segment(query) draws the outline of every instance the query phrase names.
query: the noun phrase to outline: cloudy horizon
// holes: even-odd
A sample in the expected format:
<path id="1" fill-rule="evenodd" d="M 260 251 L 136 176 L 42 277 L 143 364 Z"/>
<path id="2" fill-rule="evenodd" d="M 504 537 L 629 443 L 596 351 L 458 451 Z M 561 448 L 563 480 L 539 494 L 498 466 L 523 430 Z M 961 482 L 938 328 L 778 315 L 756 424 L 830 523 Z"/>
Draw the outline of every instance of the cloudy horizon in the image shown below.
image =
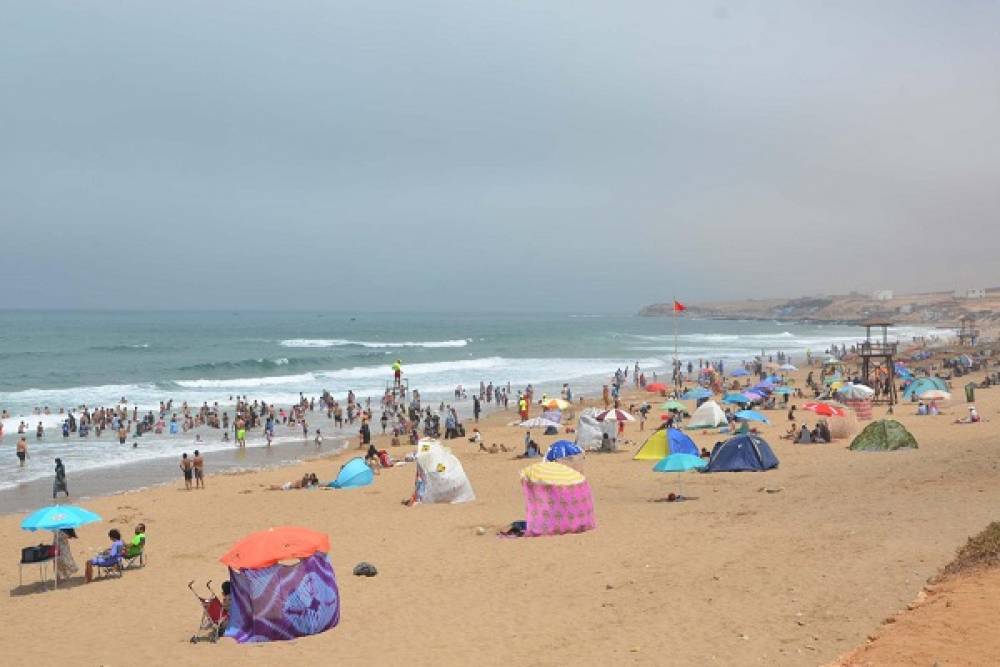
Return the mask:
<path id="1" fill-rule="evenodd" d="M 537 3 L 501 7 L 459 2 L 178 2 L 167 5 L 37 2 L 6 5 L 0 61 L 0 201 L 2 308 L 271 308 L 353 310 L 630 312 L 678 294 L 691 301 L 893 289 L 900 293 L 998 286 L 996 217 L 1000 202 L 1000 84 L 998 80 L 1000 4 L 971 2 Z"/>

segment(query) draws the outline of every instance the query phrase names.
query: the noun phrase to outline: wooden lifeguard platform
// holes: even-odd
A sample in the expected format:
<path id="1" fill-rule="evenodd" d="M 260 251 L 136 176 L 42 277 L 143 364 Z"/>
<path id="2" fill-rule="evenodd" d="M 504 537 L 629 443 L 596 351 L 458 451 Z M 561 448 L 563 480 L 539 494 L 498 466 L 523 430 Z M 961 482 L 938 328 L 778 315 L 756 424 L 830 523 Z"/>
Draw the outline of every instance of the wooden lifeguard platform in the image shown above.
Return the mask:
<path id="1" fill-rule="evenodd" d="M 976 320 L 975 315 L 969 314 L 961 317 L 959 331 L 957 335 L 960 347 L 967 347 L 972 348 L 976 346 L 980 335 L 980 331 L 976 326 Z"/>
<path id="2" fill-rule="evenodd" d="M 872 320 L 862 323 L 866 331 L 866 338 L 858 346 L 858 353 L 861 360 L 861 372 L 864 383 L 876 391 L 872 403 L 894 405 L 897 401 L 894 358 L 897 354 L 898 342 L 888 340 L 888 329 L 893 323 L 880 320 Z"/>

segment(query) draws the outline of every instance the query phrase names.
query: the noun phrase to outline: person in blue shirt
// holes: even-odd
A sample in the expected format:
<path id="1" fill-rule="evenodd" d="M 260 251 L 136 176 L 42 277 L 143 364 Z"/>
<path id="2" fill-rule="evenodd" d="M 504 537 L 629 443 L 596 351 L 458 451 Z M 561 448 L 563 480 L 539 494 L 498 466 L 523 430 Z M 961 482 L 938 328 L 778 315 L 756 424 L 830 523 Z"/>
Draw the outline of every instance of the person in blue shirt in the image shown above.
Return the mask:
<path id="1" fill-rule="evenodd" d="M 109 567 L 119 564 L 124 553 L 124 544 L 122 540 L 120 532 L 116 529 L 111 529 L 108 534 L 112 542 L 111 546 L 106 550 L 97 555 L 96 557 L 87 561 L 85 571 L 85 580 L 88 584 L 93 578 L 93 570 L 94 566 Z"/>

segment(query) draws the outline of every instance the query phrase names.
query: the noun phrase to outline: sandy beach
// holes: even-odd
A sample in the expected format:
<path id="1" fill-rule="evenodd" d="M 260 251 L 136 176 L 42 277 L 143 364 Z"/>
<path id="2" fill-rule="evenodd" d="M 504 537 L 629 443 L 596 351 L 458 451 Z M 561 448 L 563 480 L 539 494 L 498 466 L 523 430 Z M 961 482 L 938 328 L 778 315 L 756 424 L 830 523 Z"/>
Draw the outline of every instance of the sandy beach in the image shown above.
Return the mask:
<path id="1" fill-rule="evenodd" d="M 351 454 L 274 470 L 209 476 L 206 491 L 183 491 L 183 483 L 86 501 L 105 521 L 82 528 L 72 546 L 78 563 L 104 546 L 110 526 L 129 534 L 139 520 L 148 526 L 148 564 L 119 577 L 84 585 L 79 575 L 57 591 L 42 591 L 35 572 L 25 569 L 26 585 L 17 587 L 16 550 L 45 538 L 19 530 L 20 514 L 0 517 L 0 539 L 16 547 L 0 569 L 12 592 L 1 602 L 12 652 L 41 664 L 239 664 L 247 660 L 317 663 L 333 655 L 349 664 L 633 664 L 751 664 L 816 665 L 833 660 L 861 643 L 886 617 L 905 607 L 965 540 L 994 518 L 1000 490 L 994 482 L 1000 455 L 994 434 L 1000 395 L 983 389 L 976 404 L 990 423 L 953 425 L 966 408 L 957 401 L 939 417 L 917 417 L 909 404 L 897 406 L 896 417 L 915 433 L 921 449 L 878 454 L 849 452 L 843 439 L 827 445 L 797 446 L 777 437 L 788 426 L 784 410 L 769 411 L 773 423 L 760 429 L 782 462 L 777 471 L 684 476 L 685 503 L 651 503 L 677 487 L 675 476 L 653 474 L 650 463 L 631 459 L 644 437 L 636 423 L 627 424 L 626 437 L 635 443 L 627 452 L 587 455 L 584 469 L 594 490 L 598 529 L 584 534 L 536 539 L 497 539 L 496 531 L 524 514 L 517 473 L 526 463 L 510 454 L 486 454 L 464 440 L 447 441 L 463 463 L 478 498 L 471 504 L 401 506 L 413 487 L 414 465 L 385 469 L 372 486 L 350 490 L 270 492 L 265 488 L 313 472 L 326 481 Z M 201 611 L 186 587 L 189 580 L 221 582 L 228 575 L 217 559 L 237 540 L 250 532 L 286 523 L 328 532 L 343 600 L 341 625 L 329 632 L 295 641 L 243 647 L 227 639 L 216 645 L 190 645 Z M 502 442 L 519 451 L 524 431 L 505 425 L 515 413 L 496 413 L 480 424 L 485 443 Z M 378 566 L 377 578 L 357 578 L 350 571 L 361 560 Z M 38 629 L 60 618 L 60 641 Z M 721 436 L 702 432 L 694 441 L 709 448 Z"/>

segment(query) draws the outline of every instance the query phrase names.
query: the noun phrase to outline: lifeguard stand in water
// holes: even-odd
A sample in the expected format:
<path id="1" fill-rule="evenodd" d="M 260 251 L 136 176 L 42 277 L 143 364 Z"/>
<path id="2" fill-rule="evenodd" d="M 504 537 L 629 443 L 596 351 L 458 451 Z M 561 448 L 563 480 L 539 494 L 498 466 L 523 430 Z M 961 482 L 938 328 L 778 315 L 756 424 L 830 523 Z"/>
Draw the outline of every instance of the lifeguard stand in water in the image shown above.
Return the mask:
<path id="1" fill-rule="evenodd" d="M 888 340 L 888 328 L 893 324 L 883 321 L 872 320 L 862 323 L 866 331 L 866 339 L 859 344 L 858 351 L 861 361 L 861 373 L 864 383 L 876 391 L 872 403 L 894 405 L 897 401 L 894 358 L 897 353 L 897 342 Z"/>
<path id="2" fill-rule="evenodd" d="M 975 347 L 979 339 L 980 331 L 975 325 L 976 320 L 975 315 L 969 314 L 961 318 L 959 331 L 957 335 L 960 347 Z"/>

